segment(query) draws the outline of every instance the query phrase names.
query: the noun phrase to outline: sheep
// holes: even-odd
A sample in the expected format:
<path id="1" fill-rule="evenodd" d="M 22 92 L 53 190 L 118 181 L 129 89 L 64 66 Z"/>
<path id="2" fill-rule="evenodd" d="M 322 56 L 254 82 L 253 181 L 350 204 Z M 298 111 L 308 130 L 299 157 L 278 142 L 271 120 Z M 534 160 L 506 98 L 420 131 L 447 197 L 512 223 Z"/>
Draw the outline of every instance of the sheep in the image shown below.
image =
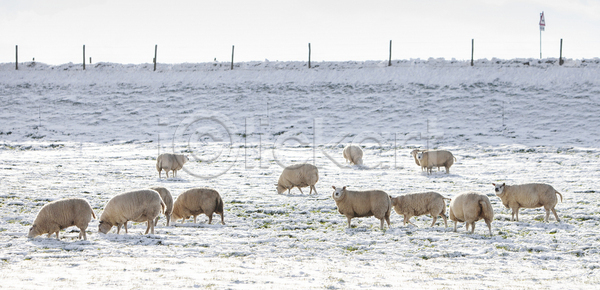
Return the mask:
<path id="1" fill-rule="evenodd" d="M 188 157 L 182 154 L 162 153 L 157 158 L 156 168 L 159 173 L 159 179 L 161 178 L 161 174 L 162 170 L 165 170 L 168 179 L 168 172 L 173 171 L 172 177 L 177 177 L 177 171 L 183 168 L 183 165 L 188 161 L 189 161 Z"/>
<path id="2" fill-rule="evenodd" d="M 319 181 L 318 169 L 314 165 L 308 164 L 297 164 L 286 167 L 281 174 L 277 183 L 276 187 L 278 194 L 282 194 L 287 188 L 289 194 L 292 188 L 297 187 L 300 191 L 302 195 L 303 193 L 300 187 L 305 187 L 310 186 L 310 190 L 309 195 L 312 194 L 313 189 L 317 195 L 318 194 L 315 185 Z"/>
<path id="3" fill-rule="evenodd" d="M 347 162 L 349 162 L 352 164 L 358 165 L 362 165 L 363 163 L 362 156 L 363 158 L 363 153 L 362 149 L 358 146 L 354 145 L 347 145 L 343 150 L 343 156 Z"/>
<path id="4" fill-rule="evenodd" d="M 499 197 L 506 208 L 512 209 L 511 221 L 513 221 L 516 215 L 516 221 L 518 221 L 518 214 L 519 208 L 531 208 L 544 207 L 546 212 L 545 221 L 548 223 L 550 211 L 554 214 L 557 222 L 561 222 L 556 212 L 555 207 L 558 201 L 556 194 L 560 195 L 561 203 L 563 199 L 562 195 L 551 186 L 546 184 L 533 183 L 509 186 L 504 183 L 502 185 L 492 183 L 495 187 L 495 194 Z"/>
<path id="5" fill-rule="evenodd" d="M 31 238 L 47 233 L 49 239 L 53 233 L 56 233 L 56 239 L 60 241 L 59 234 L 60 230 L 73 226 L 77 226 L 80 230 L 78 239 L 82 239 L 87 240 L 86 230 L 92 217 L 96 220 L 96 216 L 92 208 L 86 200 L 78 198 L 70 198 L 51 202 L 43 206 L 40 210 L 33 224 L 30 228 L 28 233 L 28 237 Z"/>
<path id="6" fill-rule="evenodd" d="M 374 216 L 380 220 L 380 229 L 384 230 L 384 218 L 387 223 L 389 229 L 390 225 L 391 203 L 389 195 L 382 190 L 356 191 L 352 191 L 346 190 L 346 187 L 340 188 L 332 187 L 334 190 L 332 196 L 338 208 L 339 213 L 346 216 L 348 228 L 351 228 L 351 219 L 355 217 L 367 217 Z"/>
<path id="7" fill-rule="evenodd" d="M 194 188 L 186 191 L 179 195 L 175 201 L 174 204 L 172 216 L 174 221 L 182 219 L 181 224 L 192 215 L 194 219 L 194 223 L 196 223 L 198 214 L 205 213 L 209 219 L 208 223 L 211 224 L 212 222 L 213 213 L 218 213 L 221 217 L 221 222 L 224 226 L 224 217 L 223 202 L 218 192 L 215 190 L 207 188 Z"/>
<path id="8" fill-rule="evenodd" d="M 442 216 L 447 229 L 447 219 L 445 215 L 446 209 L 446 205 L 444 200 L 451 200 L 450 198 L 446 198 L 436 192 L 425 192 L 423 193 L 416 193 L 393 197 L 390 196 L 392 206 L 396 212 L 404 217 L 404 226 L 408 223 L 417 226 L 410 221 L 410 217 L 430 214 L 433 218 L 431 226 L 433 228 L 438 216 Z"/>
<path id="9" fill-rule="evenodd" d="M 424 166 L 427 170 L 428 174 L 431 174 L 432 167 L 436 167 L 444 166 L 446 169 L 446 173 L 449 174 L 449 169 L 453 164 L 456 159 L 451 152 L 444 150 L 437 150 L 433 151 L 423 151 L 417 153 L 417 159 L 423 170 Z"/>
<path id="10" fill-rule="evenodd" d="M 166 218 L 166 226 L 170 226 L 170 221 L 173 209 L 173 198 L 171 194 L 166 188 L 157 186 L 158 187 L 151 187 L 150 189 L 157 191 L 162 199 L 166 206 L 166 210 L 165 208 L 164 214 Z M 156 217 L 155 224 L 156 225 L 160 217 Z"/>
<path id="11" fill-rule="evenodd" d="M 110 199 L 105 208 L 100 218 L 98 229 L 99 232 L 105 234 L 109 232 L 113 226 L 117 226 L 117 234 L 120 233 L 121 226 L 123 226 L 128 234 L 127 221 L 140 222 L 147 222 L 147 228 L 145 234 L 148 234 L 149 230 L 154 235 L 154 220 L 160 213 L 164 213 L 166 206 L 157 191 L 149 189 L 143 190 L 132 191 L 116 195 Z"/>
<path id="12" fill-rule="evenodd" d="M 479 220 L 484 219 L 489 229 L 490 236 L 492 235 L 491 228 L 491 222 L 493 221 L 494 213 L 489 199 L 486 195 L 475 192 L 467 192 L 455 196 L 450 203 L 449 217 L 454 223 L 454 232 L 457 232 L 457 222 L 466 222 L 466 228 L 467 232 L 470 224 L 471 226 L 471 233 L 474 233 L 475 222 Z"/>

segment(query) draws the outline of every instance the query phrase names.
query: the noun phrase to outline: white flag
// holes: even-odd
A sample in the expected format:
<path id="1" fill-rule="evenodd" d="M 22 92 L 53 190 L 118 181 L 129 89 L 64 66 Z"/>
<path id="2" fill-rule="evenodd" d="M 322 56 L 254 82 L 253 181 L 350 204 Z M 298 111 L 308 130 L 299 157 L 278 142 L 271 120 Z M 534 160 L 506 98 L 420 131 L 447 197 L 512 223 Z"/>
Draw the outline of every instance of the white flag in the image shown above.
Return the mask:
<path id="1" fill-rule="evenodd" d="M 545 31 L 545 20 L 544 13 L 543 11 L 540 15 L 540 20 L 539 24 L 540 28 L 541 31 Z"/>

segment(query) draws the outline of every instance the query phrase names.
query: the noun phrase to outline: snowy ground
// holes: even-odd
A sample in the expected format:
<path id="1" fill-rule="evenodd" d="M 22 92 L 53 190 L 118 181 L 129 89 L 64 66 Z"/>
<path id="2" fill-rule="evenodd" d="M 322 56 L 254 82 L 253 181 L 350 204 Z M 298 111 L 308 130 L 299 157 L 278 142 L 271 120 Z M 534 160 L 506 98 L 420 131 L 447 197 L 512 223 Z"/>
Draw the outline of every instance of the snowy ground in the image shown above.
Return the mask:
<path id="1" fill-rule="evenodd" d="M 301 62 L 270 62 L 242 63 L 232 71 L 218 64 L 185 64 L 160 67 L 153 73 L 148 65 L 97 64 L 83 72 L 79 66 L 22 65 L 17 73 L 10 64 L 0 64 L 0 270 L 1 287 L 22 288 L 72 287 L 135 288 L 189 287 L 202 288 L 323 288 L 332 289 L 381 288 L 592 288 L 600 283 L 600 64 L 596 60 L 568 60 L 563 68 L 549 60 L 478 61 L 473 68 L 462 62 L 434 60 L 397 62 L 392 68 L 377 62 L 320 63 L 316 69 L 307 70 Z M 146 225 L 134 224 L 128 235 L 97 234 L 98 221 L 93 219 L 88 228 L 88 241 L 77 241 L 78 229 L 67 228 L 61 241 L 39 237 L 27 240 L 26 233 L 40 208 L 49 201 L 67 197 L 87 198 L 98 215 L 113 194 L 156 185 L 166 186 L 175 197 L 187 188 L 205 186 L 219 191 L 225 203 L 225 226 L 201 216 L 199 224 L 186 223 L 166 227 L 162 218 L 155 235 L 142 235 Z M 442 220 L 430 229 L 431 216 L 420 216 L 413 221 L 420 227 L 402 226 L 402 217 L 392 212 L 392 228 L 381 231 L 375 218 L 354 219 L 350 230 L 331 198 L 331 185 L 347 185 L 354 189 L 380 188 L 392 195 L 434 190 L 450 198 L 463 191 L 477 191 L 488 194 L 495 212 L 491 238 L 484 223 L 479 221 L 474 234 L 444 228 Z M 543 223 L 543 209 L 521 209 L 519 222 L 510 222 L 510 213 L 493 194 L 492 182 L 520 183 L 541 182 L 552 184 L 566 199 L 556 207 L 562 222 Z M 295 162 L 311 162 L 320 168 L 319 195 L 307 196 L 294 189 L 291 195 L 277 195 L 274 186 L 283 166 Z M 448 175 L 439 171 L 428 177 L 416 166 L 409 152 L 418 146 L 451 150 L 458 159 Z M 176 179 L 159 180 L 154 165 L 158 152 L 185 152 L 193 158 Z M 341 155 L 342 146 L 352 142 L 363 145 L 365 167 L 347 167 Z"/>

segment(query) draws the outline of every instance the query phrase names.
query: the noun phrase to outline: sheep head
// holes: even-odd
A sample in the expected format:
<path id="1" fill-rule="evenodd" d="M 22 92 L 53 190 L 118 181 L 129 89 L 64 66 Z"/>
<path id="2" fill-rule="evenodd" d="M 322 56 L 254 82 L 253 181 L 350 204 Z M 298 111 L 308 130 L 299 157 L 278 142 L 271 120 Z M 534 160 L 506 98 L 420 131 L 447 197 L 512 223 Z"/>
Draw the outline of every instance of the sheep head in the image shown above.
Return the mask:
<path id="1" fill-rule="evenodd" d="M 31 226 L 28 233 L 28 238 L 33 238 L 40 235 L 39 230 L 36 224 L 35 224 Z"/>
<path id="2" fill-rule="evenodd" d="M 491 184 L 495 186 L 495 194 L 498 196 L 502 195 L 504 191 L 505 185 L 505 183 L 504 183 L 500 185 L 501 184 L 495 184 L 493 183 Z"/>
<path id="3" fill-rule="evenodd" d="M 331 187 L 335 190 L 334 191 L 332 194 L 332 198 L 336 201 L 338 201 L 344 198 L 345 196 L 346 190 L 346 186 L 345 186 L 342 188 L 337 188 L 334 186 Z"/>
<path id="4" fill-rule="evenodd" d="M 108 222 L 100 220 L 102 221 L 99 222 L 98 231 L 99 232 L 105 234 L 109 232 L 112 227 L 112 224 Z"/>

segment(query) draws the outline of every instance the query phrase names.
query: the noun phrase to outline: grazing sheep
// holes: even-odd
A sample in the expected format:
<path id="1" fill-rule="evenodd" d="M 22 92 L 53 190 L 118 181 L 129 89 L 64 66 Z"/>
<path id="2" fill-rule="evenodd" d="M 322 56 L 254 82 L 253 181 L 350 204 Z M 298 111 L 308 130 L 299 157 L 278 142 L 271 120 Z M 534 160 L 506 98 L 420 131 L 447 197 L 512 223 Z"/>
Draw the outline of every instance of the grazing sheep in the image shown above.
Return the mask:
<path id="1" fill-rule="evenodd" d="M 96 218 L 96 216 L 88 202 L 86 200 L 78 198 L 71 198 L 51 202 L 43 206 L 40 210 L 33 224 L 30 228 L 28 234 L 28 238 L 33 238 L 39 235 L 48 234 L 49 239 L 53 233 L 56 233 L 56 239 L 60 241 L 59 234 L 60 230 L 73 226 L 77 226 L 80 230 L 79 239 L 87 240 L 86 230 L 91 219 L 91 217 Z"/>
<path id="2" fill-rule="evenodd" d="M 437 167 L 444 166 L 446 169 L 446 173 L 449 174 L 449 169 L 453 164 L 456 159 L 451 152 L 444 150 L 437 150 L 433 151 L 426 151 L 417 153 L 417 159 L 422 169 L 427 167 L 427 171 L 430 175 L 433 167 Z"/>
<path id="3" fill-rule="evenodd" d="M 446 205 L 444 200 L 452 200 L 444 197 L 442 195 L 436 192 L 426 192 L 424 193 L 416 193 L 403 195 L 396 197 L 390 197 L 391 199 L 392 206 L 397 213 L 404 216 L 404 224 L 409 223 L 415 226 L 410 220 L 411 217 L 427 214 L 429 214 L 434 218 L 431 225 L 433 228 L 438 216 L 442 216 L 447 229 L 447 219 L 445 215 L 446 209 Z"/>
<path id="4" fill-rule="evenodd" d="M 319 179 L 318 170 L 314 165 L 308 164 L 297 164 L 286 167 L 281 174 L 278 181 L 276 185 L 278 194 L 282 193 L 287 189 L 289 194 L 293 187 L 297 187 L 303 195 L 301 187 L 305 187 L 310 186 L 310 195 L 314 189 L 316 195 L 317 193 L 315 186 Z"/>
<path id="5" fill-rule="evenodd" d="M 367 217 L 374 216 L 380 220 L 380 228 L 384 230 L 384 218 L 387 223 L 389 229 L 390 225 L 391 203 L 389 195 L 382 190 L 356 191 L 352 191 L 346 190 L 346 187 L 340 188 L 332 187 L 334 190 L 332 197 L 336 203 L 339 213 L 347 217 L 348 228 L 351 228 L 351 219 L 355 217 Z"/>
<path id="6" fill-rule="evenodd" d="M 157 186 L 158 187 L 151 187 L 150 189 L 157 191 L 162 199 L 166 206 L 166 210 L 165 208 L 164 214 L 166 218 L 166 226 L 170 226 L 170 221 L 173 209 L 173 198 L 171 194 L 166 188 Z M 155 224 L 156 225 L 160 217 L 156 217 Z"/>
<path id="7" fill-rule="evenodd" d="M 173 212 L 172 216 L 174 221 L 182 219 L 182 223 L 192 215 L 194 219 L 194 223 L 196 223 L 198 214 L 205 213 L 209 219 L 208 223 L 211 224 L 213 215 L 214 212 L 221 216 L 221 222 L 224 226 L 224 217 L 223 202 L 218 192 L 215 190 L 207 188 L 194 188 L 186 191 L 177 197 L 174 203 Z"/>
<path id="8" fill-rule="evenodd" d="M 466 228 L 467 232 L 470 224 L 472 228 L 471 233 L 474 233 L 475 222 L 479 220 L 484 219 L 489 229 L 490 236 L 492 235 L 491 228 L 491 222 L 493 221 L 494 213 L 489 198 L 485 195 L 475 192 L 468 192 L 457 195 L 453 198 L 450 204 L 449 216 L 452 221 L 454 221 L 454 231 L 457 232 L 457 222 L 466 222 Z"/>
<path id="9" fill-rule="evenodd" d="M 511 221 L 513 221 L 516 215 L 516 221 L 518 221 L 518 214 L 519 208 L 531 208 L 544 207 L 546 212 L 545 221 L 548 223 L 550 211 L 554 214 L 557 222 L 561 222 L 555 210 L 555 207 L 558 201 L 556 194 L 560 195 L 562 203 L 563 196 L 551 186 L 546 184 L 538 184 L 534 183 L 509 186 L 504 183 L 501 185 L 491 184 L 495 186 L 495 194 L 501 199 L 504 207 L 512 209 Z"/>
<path id="10" fill-rule="evenodd" d="M 343 156 L 346 160 L 346 161 L 356 165 L 362 165 L 363 163 L 362 156 L 363 158 L 363 153 L 362 149 L 358 146 L 354 145 L 349 145 L 344 148 L 343 152 Z"/>
<path id="11" fill-rule="evenodd" d="M 149 189 L 128 192 L 117 195 L 110 199 L 105 208 L 100 218 L 98 231 L 105 234 L 110 231 L 113 226 L 117 226 L 117 234 L 120 233 L 121 226 L 124 226 L 126 234 L 128 233 L 127 224 L 128 221 L 139 222 L 147 222 L 147 229 L 145 235 L 150 231 L 154 235 L 154 220 L 160 213 L 164 213 L 166 206 L 157 191 Z"/>
<path id="12" fill-rule="evenodd" d="M 159 173 L 159 179 L 161 178 L 161 174 L 162 170 L 165 170 L 168 179 L 169 178 L 168 173 L 169 171 L 173 171 L 172 177 L 177 177 L 177 171 L 183 168 L 183 165 L 188 161 L 189 161 L 188 157 L 182 154 L 162 153 L 157 158 L 156 168 Z"/>

